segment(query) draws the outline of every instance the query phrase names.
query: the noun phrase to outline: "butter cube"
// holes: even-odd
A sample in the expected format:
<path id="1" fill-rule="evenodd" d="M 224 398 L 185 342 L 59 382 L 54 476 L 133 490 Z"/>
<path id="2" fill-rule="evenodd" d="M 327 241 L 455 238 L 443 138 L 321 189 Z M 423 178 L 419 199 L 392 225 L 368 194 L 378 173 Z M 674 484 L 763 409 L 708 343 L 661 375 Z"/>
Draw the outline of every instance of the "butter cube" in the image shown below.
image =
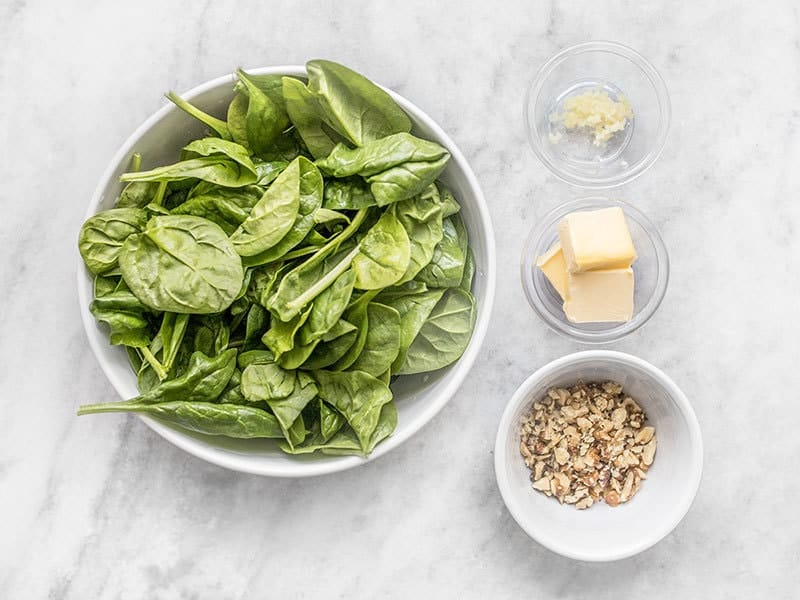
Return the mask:
<path id="1" fill-rule="evenodd" d="M 560 243 L 556 242 L 546 253 L 538 258 L 536 264 L 556 290 L 562 299 L 566 297 L 567 279 L 567 269 L 566 264 Z"/>
<path id="2" fill-rule="evenodd" d="M 593 211 L 573 212 L 564 217 L 558 225 L 559 238 L 569 273 L 577 273 L 600 269 L 623 269 L 629 267 L 637 258 L 624 213 L 618 206 Z"/>
<path id="3" fill-rule="evenodd" d="M 602 322 L 627 322 L 632 318 L 634 302 L 634 278 L 633 269 L 629 268 L 589 271 L 582 273 L 568 273 L 566 293 L 563 308 L 568 320 L 575 323 Z"/>

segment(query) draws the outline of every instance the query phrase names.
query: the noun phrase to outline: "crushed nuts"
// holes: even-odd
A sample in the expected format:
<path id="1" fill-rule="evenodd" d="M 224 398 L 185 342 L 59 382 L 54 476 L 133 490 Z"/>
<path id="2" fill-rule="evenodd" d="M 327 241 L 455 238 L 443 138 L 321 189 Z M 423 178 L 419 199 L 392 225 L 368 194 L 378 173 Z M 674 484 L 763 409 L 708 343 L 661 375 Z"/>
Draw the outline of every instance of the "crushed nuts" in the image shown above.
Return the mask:
<path id="1" fill-rule="evenodd" d="M 522 423 L 520 451 L 526 465 L 531 471 L 532 488 L 579 509 L 585 509 L 602 500 L 612 507 L 628 501 L 637 493 L 655 457 L 657 442 L 654 427 L 645 424 L 646 416 L 635 400 L 625 394 L 620 383 L 608 382 L 580 383 L 570 388 L 553 388 L 542 398 L 536 401 Z"/>

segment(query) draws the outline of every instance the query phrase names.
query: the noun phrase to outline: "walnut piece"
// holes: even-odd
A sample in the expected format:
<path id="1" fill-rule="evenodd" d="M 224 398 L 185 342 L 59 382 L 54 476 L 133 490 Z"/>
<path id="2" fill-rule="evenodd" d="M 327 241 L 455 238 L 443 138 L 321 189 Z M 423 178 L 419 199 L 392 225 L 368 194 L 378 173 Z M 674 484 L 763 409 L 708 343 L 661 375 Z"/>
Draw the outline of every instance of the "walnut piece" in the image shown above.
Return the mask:
<path id="1" fill-rule="evenodd" d="M 636 401 L 625 394 L 621 385 L 614 381 L 579 383 L 569 388 L 551 388 L 544 397 L 535 401 L 522 423 L 520 431 L 520 452 L 526 465 L 531 471 L 532 487 L 564 504 L 569 504 L 580 510 L 586 509 L 603 500 L 612 507 L 629 501 L 639 490 L 655 458 L 657 441 L 654 427 L 645 424 L 646 416 Z"/>

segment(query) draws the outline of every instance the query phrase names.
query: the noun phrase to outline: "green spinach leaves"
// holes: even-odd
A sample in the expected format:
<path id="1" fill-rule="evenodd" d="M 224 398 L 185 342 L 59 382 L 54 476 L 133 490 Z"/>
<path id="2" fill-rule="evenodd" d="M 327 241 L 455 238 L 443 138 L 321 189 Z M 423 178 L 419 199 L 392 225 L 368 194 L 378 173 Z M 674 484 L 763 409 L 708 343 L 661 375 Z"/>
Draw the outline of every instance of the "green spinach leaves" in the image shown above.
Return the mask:
<path id="1" fill-rule="evenodd" d="M 438 180 L 450 156 L 444 147 L 411 134 L 411 121 L 386 91 L 346 67 L 317 59 L 307 64 L 308 80 L 238 71 L 233 97 L 223 118 L 212 115 L 171 92 L 167 98 L 208 128 L 208 135 L 185 145 L 177 162 L 141 171 L 141 157 L 136 153 L 116 207 L 91 216 L 82 226 L 77 244 L 87 269 L 96 277 L 91 312 L 109 331 L 111 343 L 125 347 L 141 393 L 128 401 L 82 406 L 78 413 L 135 412 L 193 432 L 236 438 L 274 438 L 285 453 L 368 454 L 396 429 L 398 415 L 391 389 L 392 378 L 440 369 L 457 360 L 468 345 L 477 312 L 471 286 L 476 267 L 455 197 Z"/>

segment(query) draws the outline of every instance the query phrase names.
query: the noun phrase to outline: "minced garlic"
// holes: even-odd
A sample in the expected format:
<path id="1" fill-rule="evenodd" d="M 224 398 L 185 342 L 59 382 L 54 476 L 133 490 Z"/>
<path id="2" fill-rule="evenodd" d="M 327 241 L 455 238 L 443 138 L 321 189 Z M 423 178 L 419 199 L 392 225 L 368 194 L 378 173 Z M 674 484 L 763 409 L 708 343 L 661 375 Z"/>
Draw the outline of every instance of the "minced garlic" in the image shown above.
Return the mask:
<path id="1" fill-rule="evenodd" d="M 629 101 L 623 96 L 619 96 L 618 101 L 614 101 L 605 91 L 598 89 L 587 91 L 579 95 L 567 98 L 564 103 L 564 112 L 552 117 L 553 122 L 561 122 L 566 129 L 589 128 L 593 136 L 593 145 L 600 147 L 605 146 L 615 133 L 624 130 L 628 123 L 634 116 Z"/>

